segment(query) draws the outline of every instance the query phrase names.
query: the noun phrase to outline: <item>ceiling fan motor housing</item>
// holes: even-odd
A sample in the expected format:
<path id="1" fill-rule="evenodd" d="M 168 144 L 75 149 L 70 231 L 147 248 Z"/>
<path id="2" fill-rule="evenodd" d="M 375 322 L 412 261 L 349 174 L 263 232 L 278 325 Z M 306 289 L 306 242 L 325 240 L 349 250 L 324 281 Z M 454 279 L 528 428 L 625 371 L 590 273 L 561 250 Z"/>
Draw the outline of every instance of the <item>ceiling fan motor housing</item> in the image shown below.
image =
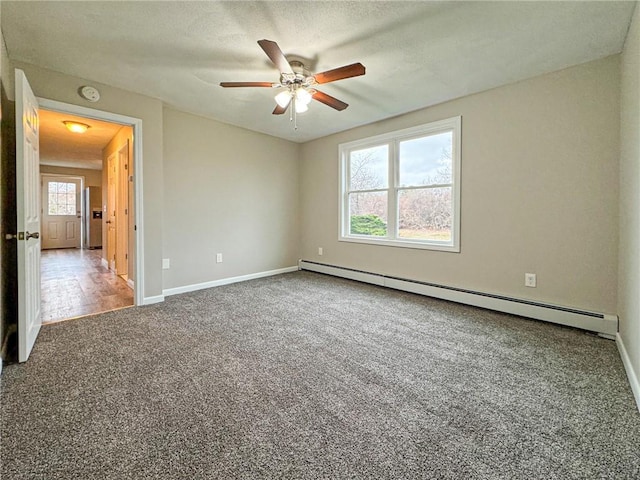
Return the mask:
<path id="1" fill-rule="evenodd" d="M 293 73 L 281 73 L 281 84 L 284 86 L 296 85 L 302 87 L 308 87 L 316 83 L 315 79 L 305 67 L 303 63 L 295 60 L 290 62 L 291 69 L 293 70 Z"/>

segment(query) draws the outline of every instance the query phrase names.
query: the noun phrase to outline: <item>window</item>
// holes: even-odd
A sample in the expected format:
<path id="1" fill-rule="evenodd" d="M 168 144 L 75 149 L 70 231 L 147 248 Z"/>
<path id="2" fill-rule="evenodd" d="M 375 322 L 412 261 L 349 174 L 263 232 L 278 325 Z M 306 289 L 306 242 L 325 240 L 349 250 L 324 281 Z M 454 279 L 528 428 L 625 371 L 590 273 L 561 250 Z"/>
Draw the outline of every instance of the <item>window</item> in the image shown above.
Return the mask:
<path id="1" fill-rule="evenodd" d="M 340 240 L 346 241 L 459 252 L 460 144 L 461 117 L 454 118 L 339 145 L 341 167 Z"/>
<path id="2" fill-rule="evenodd" d="M 49 181 L 48 184 L 48 215 L 76 215 L 76 184 L 72 183 Z"/>

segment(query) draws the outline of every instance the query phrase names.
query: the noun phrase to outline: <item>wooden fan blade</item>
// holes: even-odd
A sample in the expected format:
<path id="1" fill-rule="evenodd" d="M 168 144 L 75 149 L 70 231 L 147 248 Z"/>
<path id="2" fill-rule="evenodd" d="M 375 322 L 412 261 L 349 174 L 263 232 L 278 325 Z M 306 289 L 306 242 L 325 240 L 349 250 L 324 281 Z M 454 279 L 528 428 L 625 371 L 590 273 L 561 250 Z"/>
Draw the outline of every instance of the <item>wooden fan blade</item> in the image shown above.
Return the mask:
<path id="1" fill-rule="evenodd" d="M 276 106 L 272 114 L 276 115 L 280 115 L 284 114 L 287 110 L 289 106 L 289 104 L 286 105 L 288 106 L 282 107 L 280 105 L 276 105 Z"/>
<path id="2" fill-rule="evenodd" d="M 219 86 L 227 88 L 230 87 L 268 87 L 270 88 L 274 85 L 270 82 L 221 82 Z"/>
<path id="3" fill-rule="evenodd" d="M 318 84 L 322 84 L 353 77 L 363 75 L 365 74 L 365 67 L 360 63 L 356 63 L 316 74 L 313 76 Z"/>
<path id="4" fill-rule="evenodd" d="M 276 42 L 264 39 L 257 42 L 259 44 L 266 54 L 275 65 L 281 73 L 294 73 L 289 63 L 279 47 Z"/>
<path id="5" fill-rule="evenodd" d="M 313 99 L 325 104 L 339 111 L 341 111 L 347 108 L 348 104 L 337 99 L 336 98 L 322 92 L 316 90 L 316 91 L 312 96 Z"/>
<path id="6" fill-rule="evenodd" d="M 276 106 L 273 112 L 271 112 L 275 115 L 280 115 L 285 113 L 291 103 L 291 99 L 289 99 L 288 103 L 283 107 L 281 107 L 278 103 Z"/>

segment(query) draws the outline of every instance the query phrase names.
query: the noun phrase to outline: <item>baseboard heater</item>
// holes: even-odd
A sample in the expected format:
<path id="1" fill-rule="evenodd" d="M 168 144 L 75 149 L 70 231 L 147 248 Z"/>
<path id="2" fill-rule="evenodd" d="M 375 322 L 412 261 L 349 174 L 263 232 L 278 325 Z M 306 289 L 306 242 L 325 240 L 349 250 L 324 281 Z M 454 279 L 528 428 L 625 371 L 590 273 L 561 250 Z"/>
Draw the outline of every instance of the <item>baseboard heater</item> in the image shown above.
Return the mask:
<path id="1" fill-rule="evenodd" d="M 618 320 L 617 316 L 536 302 L 515 298 L 435 284 L 374 273 L 343 267 L 304 260 L 299 260 L 299 269 L 331 275 L 395 289 L 507 313 L 582 329 L 594 332 L 606 338 L 614 339 L 618 329 Z"/>

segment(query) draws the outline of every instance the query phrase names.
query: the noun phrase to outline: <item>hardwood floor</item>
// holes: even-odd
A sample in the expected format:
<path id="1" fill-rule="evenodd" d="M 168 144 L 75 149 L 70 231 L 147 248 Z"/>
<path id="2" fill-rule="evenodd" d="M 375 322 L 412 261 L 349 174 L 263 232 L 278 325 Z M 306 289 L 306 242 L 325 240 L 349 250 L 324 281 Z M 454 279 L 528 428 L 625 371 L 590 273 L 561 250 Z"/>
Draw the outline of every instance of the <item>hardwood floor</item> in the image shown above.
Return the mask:
<path id="1" fill-rule="evenodd" d="M 43 323 L 51 322 L 96 313 L 102 312 L 133 305 L 133 292 L 125 280 L 110 271 L 101 264 L 102 250 L 64 249 L 42 250 L 41 255 L 41 267 L 42 319 Z"/>

